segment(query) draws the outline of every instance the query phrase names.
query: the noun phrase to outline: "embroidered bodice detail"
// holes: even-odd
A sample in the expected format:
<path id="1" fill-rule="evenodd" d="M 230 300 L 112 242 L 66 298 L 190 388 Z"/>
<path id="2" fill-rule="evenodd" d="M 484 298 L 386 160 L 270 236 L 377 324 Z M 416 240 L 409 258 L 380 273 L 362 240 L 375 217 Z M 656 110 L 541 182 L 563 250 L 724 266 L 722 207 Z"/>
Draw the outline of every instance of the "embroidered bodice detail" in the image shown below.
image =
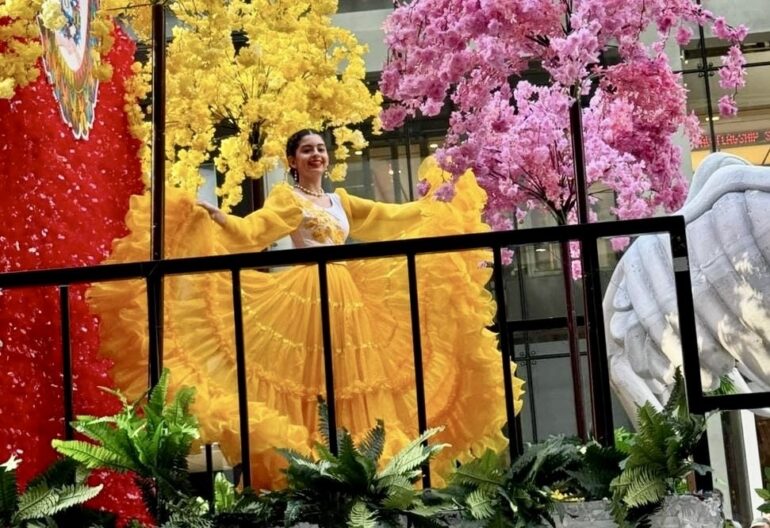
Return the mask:
<path id="1" fill-rule="evenodd" d="M 350 229 L 349 222 L 341 203 L 338 195 L 330 193 L 326 195 L 331 199 L 331 206 L 327 208 L 321 206 L 294 192 L 303 209 L 303 217 L 299 226 L 291 235 L 292 242 L 295 248 L 311 247 L 327 245 L 337 245 L 344 244 L 348 236 Z"/>

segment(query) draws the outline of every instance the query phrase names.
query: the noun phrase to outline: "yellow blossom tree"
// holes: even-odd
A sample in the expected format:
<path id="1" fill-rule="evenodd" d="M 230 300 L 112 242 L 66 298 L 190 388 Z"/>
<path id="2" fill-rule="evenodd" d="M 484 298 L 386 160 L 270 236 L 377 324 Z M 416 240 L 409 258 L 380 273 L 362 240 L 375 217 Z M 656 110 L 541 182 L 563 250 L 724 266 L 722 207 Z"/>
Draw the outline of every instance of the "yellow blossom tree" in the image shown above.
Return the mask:
<path id="1" fill-rule="evenodd" d="M 291 0 L 194 0 L 176 0 L 165 4 L 180 22 L 174 27 L 167 57 L 166 151 L 169 184 L 193 190 L 201 184 L 199 167 L 210 160 L 226 178 L 218 192 L 222 197 L 222 208 L 227 209 L 241 200 L 241 183 L 248 177 L 258 178 L 276 166 L 283 157 L 283 146 L 289 135 L 302 128 L 330 128 L 334 130 L 337 163 L 332 172 L 332 179 L 343 179 L 348 147 L 362 148 L 365 144 L 362 134 L 348 127 L 377 115 L 381 101 L 379 93 L 372 95 L 364 83 L 364 55 L 366 51 L 351 32 L 332 25 L 331 18 L 337 7 L 337 0 L 315 0 L 311 2 Z M 138 34 L 146 37 L 149 31 L 148 8 L 130 6 L 123 0 L 107 0 L 102 3 L 129 15 Z M 147 129 L 134 109 L 132 113 L 135 131 L 147 134 Z M 146 80 L 149 66 L 144 65 L 142 78 Z"/>

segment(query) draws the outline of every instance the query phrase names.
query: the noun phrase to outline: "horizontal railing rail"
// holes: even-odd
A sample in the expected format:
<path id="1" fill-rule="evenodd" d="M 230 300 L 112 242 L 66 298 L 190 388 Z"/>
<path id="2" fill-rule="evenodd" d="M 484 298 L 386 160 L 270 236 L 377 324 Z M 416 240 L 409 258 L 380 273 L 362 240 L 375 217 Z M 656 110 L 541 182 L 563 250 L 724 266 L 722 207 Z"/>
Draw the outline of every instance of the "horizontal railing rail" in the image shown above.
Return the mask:
<path id="1" fill-rule="evenodd" d="M 517 230 L 455 235 L 344 245 L 181 258 L 113 264 L 105 264 L 75 268 L 58 268 L 0 273 L 0 288 L 86 283 L 147 277 L 155 274 L 166 275 L 210 272 L 249 268 L 271 267 L 372 258 L 425 254 L 488 248 L 529 245 L 546 242 L 572 241 L 667 232 L 685 239 L 683 218 L 676 216 L 645 219 L 533 228 Z M 686 255 L 686 241 L 684 249 Z"/>

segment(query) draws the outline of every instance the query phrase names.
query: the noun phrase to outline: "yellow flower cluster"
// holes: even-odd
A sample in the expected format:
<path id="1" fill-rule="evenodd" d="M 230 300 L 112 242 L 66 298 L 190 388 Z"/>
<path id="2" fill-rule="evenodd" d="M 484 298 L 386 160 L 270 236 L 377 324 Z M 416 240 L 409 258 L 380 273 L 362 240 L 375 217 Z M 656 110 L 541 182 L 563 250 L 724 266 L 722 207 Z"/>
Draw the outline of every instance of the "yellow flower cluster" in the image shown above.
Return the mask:
<path id="1" fill-rule="evenodd" d="M 9 20 L 0 26 L 0 99 L 9 99 L 13 97 L 17 87 L 24 87 L 36 79 L 40 73 L 37 62 L 42 53 L 42 48 L 38 40 L 39 34 L 37 16 L 40 12 L 42 0 L 6 0 L 0 4 L 0 18 Z"/>
<path id="2" fill-rule="evenodd" d="M 129 23 L 132 31 L 137 35 L 140 40 L 147 41 L 151 38 L 152 6 L 155 2 L 151 0 L 100 0 L 100 12 L 107 16 L 116 18 L 120 17 Z"/>
<path id="3" fill-rule="evenodd" d="M 55 32 L 66 24 L 66 19 L 62 10 L 60 0 L 43 0 L 40 10 L 40 19 L 45 27 Z"/>
<path id="4" fill-rule="evenodd" d="M 91 21 L 89 33 L 96 39 L 96 44 L 91 50 L 91 56 L 94 67 L 93 71 L 96 78 L 101 82 L 109 81 L 112 77 L 112 67 L 108 62 L 103 62 L 103 58 L 108 54 L 114 43 L 114 38 L 112 34 L 113 23 L 112 14 L 101 7 L 97 12 L 95 18 Z"/>
<path id="5" fill-rule="evenodd" d="M 151 150 L 149 144 L 151 136 L 151 124 L 138 102 L 146 99 L 150 91 L 151 77 L 151 64 L 136 62 L 132 65 L 133 75 L 125 79 L 124 109 L 128 120 L 130 134 L 141 141 L 138 155 L 141 161 L 142 171 L 142 176 L 145 186 L 150 187 L 149 171 L 145 170 L 151 166 Z"/>
<path id="6" fill-rule="evenodd" d="M 365 49 L 349 31 L 331 25 L 331 16 L 337 9 L 336 0 L 297 1 L 293 0 L 170 0 L 166 5 L 180 22 L 174 27 L 167 54 L 166 156 L 170 163 L 168 181 L 173 185 L 194 190 L 202 183 L 198 168 L 205 163 L 213 163 L 226 178 L 219 191 L 225 211 L 241 200 L 240 187 L 246 177 L 259 178 L 283 160 L 285 140 L 295 131 L 304 128 L 333 128 L 338 146 L 334 178 L 344 178 L 348 144 L 359 150 L 366 144 L 362 135 L 348 128 L 350 124 L 359 123 L 375 116 L 381 103 L 381 96 L 371 94 L 363 81 Z M 139 10 L 125 11 L 135 23 L 138 19 Z M 133 111 L 132 126 L 139 128 L 134 118 L 140 114 Z"/>
<path id="7" fill-rule="evenodd" d="M 37 78 L 40 73 L 38 61 L 43 51 L 39 41 L 40 33 L 38 18 L 44 27 L 52 31 L 60 29 L 66 22 L 61 6 L 61 0 L 5 0 L 0 6 L 0 19 L 7 18 L 10 22 L 0 26 L 0 98 L 11 99 L 15 93 L 16 88 L 26 86 Z M 90 33 L 97 41 L 91 52 L 94 76 L 101 81 L 108 81 L 112 75 L 112 65 L 101 60 L 113 46 L 112 28 L 114 12 L 102 7 L 90 25 Z M 126 0 L 112 0 L 124 4 Z"/>

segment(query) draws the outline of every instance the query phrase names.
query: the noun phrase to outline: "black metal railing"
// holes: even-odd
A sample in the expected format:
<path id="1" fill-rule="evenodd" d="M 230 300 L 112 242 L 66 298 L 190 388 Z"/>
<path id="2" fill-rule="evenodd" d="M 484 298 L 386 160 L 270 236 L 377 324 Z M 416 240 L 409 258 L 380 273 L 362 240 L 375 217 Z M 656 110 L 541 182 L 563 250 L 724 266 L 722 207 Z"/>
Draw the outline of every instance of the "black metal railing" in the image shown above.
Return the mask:
<path id="1" fill-rule="evenodd" d="M 674 216 L 618 222 L 609 222 L 383 242 L 290 250 L 112 264 L 78 268 L 38 270 L 0 274 L 0 288 L 58 286 L 60 294 L 64 368 L 65 437 L 71 437 L 72 400 L 73 394 L 69 336 L 69 286 L 73 284 L 142 278 L 148 285 L 148 330 L 150 343 L 160 341 L 162 314 L 152 308 L 163 305 L 163 288 L 151 287 L 162 283 L 164 277 L 173 275 L 228 271 L 232 272 L 232 286 L 243 483 L 250 484 L 247 388 L 245 373 L 246 360 L 244 343 L 240 273 L 244 269 L 299 265 L 317 265 L 319 277 L 326 390 L 330 430 L 336 430 L 336 420 L 332 343 L 328 300 L 327 265 L 334 262 L 387 257 L 406 257 L 408 274 L 414 352 L 419 431 L 423 432 L 428 427 L 423 381 L 421 338 L 415 259 L 417 255 L 490 248 L 493 252 L 494 293 L 497 303 L 496 328 L 499 332 L 510 454 L 512 460 L 522 452 L 521 433 L 517 431 L 512 390 L 511 353 L 510 333 L 516 323 L 507 321 L 502 258 L 503 248 L 550 242 L 578 241 L 595 245 L 597 239 L 653 233 L 669 233 L 679 314 L 679 323 L 689 397 L 697 399 L 699 395 L 692 392 L 701 385 L 697 362 L 698 353 L 684 218 Z M 162 350 L 151 345 L 148 358 L 151 383 L 155 381 L 162 364 Z M 611 407 L 594 408 L 594 431 L 605 429 L 612 423 Z M 602 306 L 602 291 L 592 288 L 589 299 L 594 311 Z M 602 333 L 599 348 L 592 352 L 603 356 L 606 365 L 606 344 Z M 606 368 L 602 379 L 591 379 L 592 383 L 610 387 Z M 331 451 L 336 452 L 336 435 L 330 434 Z M 424 485 L 430 485 L 430 470 L 426 468 Z M 603 438 L 604 443 L 611 443 L 612 439 Z"/>

